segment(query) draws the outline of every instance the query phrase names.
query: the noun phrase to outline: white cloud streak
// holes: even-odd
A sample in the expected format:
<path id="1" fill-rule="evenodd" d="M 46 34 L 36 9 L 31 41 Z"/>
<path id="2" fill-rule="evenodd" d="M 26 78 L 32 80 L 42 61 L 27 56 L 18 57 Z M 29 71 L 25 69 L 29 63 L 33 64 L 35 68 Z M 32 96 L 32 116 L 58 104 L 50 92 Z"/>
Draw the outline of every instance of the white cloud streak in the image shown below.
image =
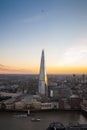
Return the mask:
<path id="1" fill-rule="evenodd" d="M 36 21 L 40 21 L 41 20 L 47 16 L 47 13 L 43 13 L 39 15 L 32 16 L 28 18 L 23 19 L 23 23 L 27 23 Z"/>
<path id="2" fill-rule="evenodd" d="M 86 56 L 87 56 L 87 49 L 86 51 L 84 47 L 84 49 L 80 49 L 79 47 L 77 48 L 70 48 L 70 49 L 66 51 L 64 55 L 65 55 L 65 58 L 66 62 L 70 63 L 75 62 L 80 60 Z M 87 47 L 86 46 L 86 48 L 87 48 Z"/>
<path id="3" fill-rule="evenodd" d="M 24 69 L 25 68 L 14 68 L 10 66 L 5 66 L 7 65 L 0 64 L 0 73 L 33 73 L 33 71 Z"/>
<path id="4" fill-rule="evenodd" d="M 65 51 L 63 56 L 62 63 L 67 65 L 68 64 L 72 64 L 77 65 L 77 63 L 79 67 L 79 64 L 78 63 L 82 64 L 86 63 L 87 65 L 87 59 L 86 61 L 87 55 L 87 40 L 82 40 L 78 41 L 77 43 L 77 41 L 73 44 L 74 45 L 66 50 Z"/>

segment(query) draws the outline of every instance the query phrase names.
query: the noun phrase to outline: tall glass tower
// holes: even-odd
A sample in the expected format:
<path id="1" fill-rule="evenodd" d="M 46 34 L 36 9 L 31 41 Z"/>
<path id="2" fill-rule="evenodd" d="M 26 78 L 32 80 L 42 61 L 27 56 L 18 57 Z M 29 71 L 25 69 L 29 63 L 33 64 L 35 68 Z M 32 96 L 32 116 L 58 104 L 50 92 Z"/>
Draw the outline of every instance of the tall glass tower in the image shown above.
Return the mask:
<path id="1" fill-rule="evenodd" d="M 44 96 L 48 96 L 48 88 L 47 77 L 45 67 L 44 53 L 44 50 L 42 50 L 41 60 L 40 69 L 39 78 L 38 91 L 40 95 Z"/>

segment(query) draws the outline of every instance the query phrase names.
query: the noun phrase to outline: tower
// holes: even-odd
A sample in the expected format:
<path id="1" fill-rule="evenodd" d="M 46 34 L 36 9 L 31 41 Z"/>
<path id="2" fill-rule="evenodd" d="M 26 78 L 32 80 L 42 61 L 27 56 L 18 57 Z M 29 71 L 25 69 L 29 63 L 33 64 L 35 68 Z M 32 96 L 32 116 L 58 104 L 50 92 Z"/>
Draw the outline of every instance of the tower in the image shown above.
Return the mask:
<path id="1" fill-rule="evenodd" d="M 39 79 L 38 90 L 39 94 L 43 96 L 48 96 L 48 90 L 47 77 L 45 67 L 45 63 L 44 54 L 44 50 L 42 50 L 41 60 L 40 67 Z"/>

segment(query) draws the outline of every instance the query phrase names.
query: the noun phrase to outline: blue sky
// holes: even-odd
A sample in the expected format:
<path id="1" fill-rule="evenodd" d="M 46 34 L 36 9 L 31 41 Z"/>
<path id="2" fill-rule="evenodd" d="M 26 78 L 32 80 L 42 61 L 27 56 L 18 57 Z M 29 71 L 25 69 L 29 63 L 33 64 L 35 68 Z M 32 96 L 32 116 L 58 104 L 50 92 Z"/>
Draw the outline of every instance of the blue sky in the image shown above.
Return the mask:
<path id="1" fill-rule="evenodd" d="M 56 73 L 52 69 L 57 69 L 56 71 L 58 74 L 58 68 L 70 67 L 73 68 L 86 67 L 87 65 L 87 59 L 86 61 L 87 53 L 87 0 L 0 0 L 0 72 L 3 73 L 35 73 L 39 71 L 39 67 L 42 49 L 44 48 L 45 52 L 46 66 L 48 68 L 48 72 L 52 71 L 52 73 Z M 65 72 L 68 72 L 68 68 L 67 71 Z"/>

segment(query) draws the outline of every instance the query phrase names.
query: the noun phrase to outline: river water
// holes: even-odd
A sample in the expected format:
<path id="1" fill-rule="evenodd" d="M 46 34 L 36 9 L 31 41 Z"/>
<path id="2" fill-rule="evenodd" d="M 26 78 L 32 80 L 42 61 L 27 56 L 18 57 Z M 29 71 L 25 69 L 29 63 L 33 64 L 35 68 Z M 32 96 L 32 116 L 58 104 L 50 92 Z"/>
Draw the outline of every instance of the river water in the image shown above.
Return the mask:
<path id="1" fill-rule="evenodd" d="M 32 122 L 31 119 L 33 117 L 20 117 L 15 115 L 20 115 L 21 113 L 4 112 L 0 112 L 0 130 L 46 130 L 46 128 L 50 125 L 48 124 L 54 121 L 57 121 L 62 123 L 66 126 L 67 124 L 71 122 L 73 123 L 77 122 L 82 123 L 87 123 L 87 117 L 86 117 L 82 114 L 80 112 L 74 111 L 59 111 L 55 112 L 51 111 L 52 112 L 41 112 L 35 113 L 35 115 L 34 116 L 41 119 L 40 122 Z"/>

